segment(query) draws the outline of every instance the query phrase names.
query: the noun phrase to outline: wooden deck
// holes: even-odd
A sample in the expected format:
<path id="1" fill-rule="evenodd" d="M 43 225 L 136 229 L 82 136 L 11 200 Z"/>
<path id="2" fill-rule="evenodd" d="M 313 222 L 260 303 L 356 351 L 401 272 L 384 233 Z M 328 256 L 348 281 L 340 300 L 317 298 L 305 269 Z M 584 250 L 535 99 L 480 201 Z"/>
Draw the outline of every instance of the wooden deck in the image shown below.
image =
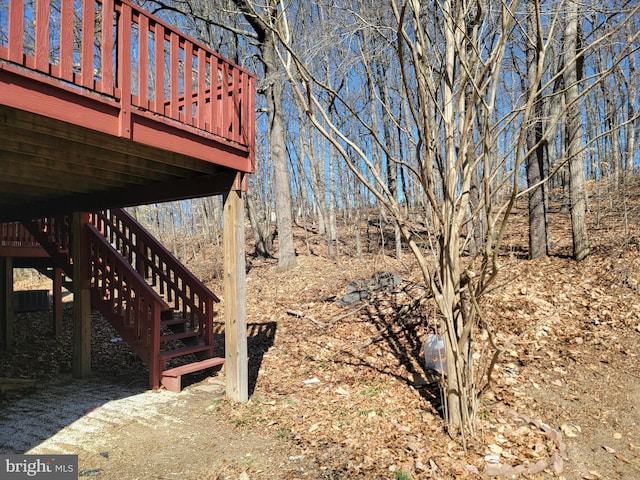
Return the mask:
<path id="1" fill-rule="evenodd" d="M 131 264 L 130 251 L 118 252 L 88 221 L 89 213 L 129 206 L 218 194 L 225 194 L 223 249 L 225 264 L 225 336 L 227 395 L 238 401 L 248 400 L 248 372 L 246 330 L 244 245 L 244 197 L 247 175 L 255 170 L 255 79 L 251 74 L 125 0 L 6 0 L 0 3 L 0 224 L 4 224 L 0 240 L 0 349 L 13 349 L 13 267 L 26 266 L 45 269 L 53 275 L 55 335 L 62 331 L 60 294 L 65 275 L 73 277 L 73 376 L 81 378 L 91 374 L 91 304 L 102 306 L 108 315 L 121 308 L 129 329 L 135 323 L 135 334 L 129 340 L 150 366 L 150 385 L 156 389 L 167 361 L 160 353 L 160 321 L 168 305 L 145 280 L 148 268 L 138 273 L 139 260 Z M 189 294 L 170 307 L 197 326 L 197 349 L 213 357 L 212 319 L 213 307 L 207 294 L 192 280 L 180 284 Z M 177 389 L 181 371 L 168 382 Z M 156 265 L 169 265 L 166 254 Z M 136 259 L 149 249 L 135 249 Z M 121 234 L 131 233 L 132 227 L 124 227 Z M 54 236 L 61 229 L 68 233 Z"/>
<path id="2" fill-rule="evenodd" d="M 85 211 L 187 198 L 228 192 L 239 174 L 254 171 L 255 87 L 252 75 L 125 0 L 84 0 L 80 2 L 65 0 L 9 0 L 8 5 L 0 6 L 0 223 L 78 210 Z"/>

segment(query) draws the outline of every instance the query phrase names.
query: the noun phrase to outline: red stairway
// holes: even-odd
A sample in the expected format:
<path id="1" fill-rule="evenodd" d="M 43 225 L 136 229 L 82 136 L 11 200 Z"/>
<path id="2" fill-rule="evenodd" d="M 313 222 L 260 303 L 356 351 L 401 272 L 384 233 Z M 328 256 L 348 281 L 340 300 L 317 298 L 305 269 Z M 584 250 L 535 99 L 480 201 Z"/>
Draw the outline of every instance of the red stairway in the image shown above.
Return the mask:
<path id="1" fill-rule="evenodd" d="M 162 385 L 169 390 L 180 391 L 182 375 L 223 364 L 225 359 L 214 355 L 213 304 L 220 300 L 126 211 L 121 209 L 111 209 L 90 214 L 86 226 L 87 238 L 84 261 L 89 261 L 92 306 L 103 315 L 148 367 L 150 387 L 156 388 Z M 56 267 L 62 268 L 67 276 L 73 277 L 73 260 L 71 256 L 71 216 L 59 216 L 39 219 L 23 224 L 51 257 Z"/>

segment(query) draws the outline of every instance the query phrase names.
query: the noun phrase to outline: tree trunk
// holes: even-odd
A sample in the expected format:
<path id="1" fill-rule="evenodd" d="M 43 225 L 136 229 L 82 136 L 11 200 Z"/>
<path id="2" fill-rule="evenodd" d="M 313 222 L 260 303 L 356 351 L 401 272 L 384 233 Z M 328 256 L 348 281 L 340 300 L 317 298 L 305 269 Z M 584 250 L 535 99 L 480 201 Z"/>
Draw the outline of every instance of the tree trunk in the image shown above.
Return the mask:
<path id="1" fill-rule="evenodd" d="M 285 78 L 280 75 L 279 61 L 276 55 L 275 44 L 275 39 L 268 26 L 278 23 L 278 9 L 277 4 L 269 0 L 263 15 L 270 18 L 263 18 L 255 14 L 255 10 L 248 0 L 234 0 L 235 5 L 239 7 L 248 22 L 256 32 L 264 68 L 264 85 L 262 93 L 265 94 L 269 135 L 269 158 L 273 167 L 274 191 L 278 240 L 278 266 L 282 269 L 294 268 L 297 262 L 293 239 L 292 218 L 292 200 L 290 178 L 287 163 L 286 141 L 283 110 L 283 94 Z"/>
<path id="2" fill-rule="evenodd" d="M 326 235 L 328 214 L 325 199 L 325 183 L 321 172 L 323 168 L 314 148 L 311 148 L 311 144 L 314 144 L 316 140 L 314 131 L 304 128 L 307 133 L 305 137 L 305 151 L 309 160 L 310 166 L 309 166 L 312 185 L 312 189 L 315 209 L 317 213 L 317 233 L 320 235 Z"/>
<path id="3" fill-rule="evenodd" d="M 573 253 L 574 259 L 580 261 L 587 257 L 589 253 L 589 243 L 586 225 L 586 205 L 584 181 L 584 164 L 582 154 L 582 127 L 580 115 L 577 60 L 577 46 L 579 17 L 577 4 L 569 1 L 566 5 L 566 21 L 564 53 L 566 70 L 565 75 L 565 92 L 567 108 L 566 131 L 566 140 L 567 156 L 569 160 L 571 211 L 571 219 L 573 239 Z"/>
<path id="4" fill-rule="evenodd" d="M 600 88 L 602 95 L 602 108 L 604 108 L 604 123 L 605 135 L 603 139 L 603 143 L 605 147 L 604 155 L 599 158 L 608 160 L 610 174 L 613 181 L 613 188 L 616 189 L 620 182 L 620 176 L 622 168 L 622 156 L 620 148 L 620 131 L 617 122 L 617 110 L 621 108 L 620 102 L 620 98 L 612 98 L 613 84 L 604 81 L 600 81 Z M 610 62 L 610 58 L 601 58 L 608 53 L 600 51 L 600 56 L 599 61 L 600 65 L 599 69 L 606 69 L 606 65 Z M 616 78 L 614 76 L 612 81 Z"/>
<path id="5" fill-rule="evenodd" d="M 336 207 L 336 201 L 335 160 L 335 154 L 328 142 L 323 142 L 327 150 L 325 153 L 328 159 L 329 204 L 328 211 L 328 218 L 327 239 L 329 258 L 338 258 L 337 243 L 337 230 Z"/>
<path id="6" fill-rule="evenodd" d="M 265 94 L 267 98 L 267 111 L 269 127 L 269 156 L 273 166 L 275 205 L 276 203 L 276 217 L 278 236 L 278 267 L 284 269 L 296 267 L 296 255 L 293 241 L 292 218 L 292 203 L 290 177 L 287 165 L 286 143 L 283 113 L 283 80 L 279 79 L 277 62 L 273 43 L 269 41 L 262 44 L 263 59 L 265 64 L 265 75 L 267 79 L 271 79 L 265 87 Z"/>
<path id="7" fill-rule="evenodd" d="M 254 238 L 255 250 L 255 255 L 265 258 L 271 257 L 270 251 L 271 251 L 270 235 L 264 231 L 261 227 L 260 221 L 257 214 L 253 197 L 250 191 L 245 194 L 246 202 L 246 207 L 247 213 Z"/>
<path id="8" fill-rule="evenodd" d="M 542 109 L 541 96 L 539 92 L 540 82 L 538 71 L 541 46 L 537 30 L 536 11 L 538 4 L 537 0 L 528 0 L 527 5 L 527 17 L 526 24 L 528 35 L 526 51 L 527 77 L 527 98 L 535 97 L 531 119 L 526 134 L 526 146 L 528 154 L 526 161 L 526 173 L 529 190 L 528 199 L 529 223 L 529 258 L 534 259 L 548 256 L 548 240 L 547 217 L 545 199 L 544 166 L 544 147 L 541 141 L 542 137 Z"/>
<path id="9" fill-rule="evenodd" d="M 634 168 L 634 160 L 636 140 L 636 130 L 638 122 L 636 116 L 634 103 L 637 93 L 635 85 L 636 71 L 636 66 L 635 57 L 632 53 L 629 57 L 628 75 L 629 79 L 627 89 L 627 107 L 626 118 L 628 123 L 625 128 L 626 153 L 625 164 L 625 168 L 626 172 L 632 173 Z"/>
<path id="10" fill-rule="evenodd" d="M 445 22 L 445 78 L 443 84 L 443 107 L 442 112 L 444 139 L 444 151 L 445 175 L 443 180 L 442 229 L 438 255 L 441 287 L 441 294 L 438 309 L 442 315 L 441 326 L 445 349 L 445 355 L 447 363 L 446 400 L 447 407 L 446 420 L 449 427 L 453 432 L 464 432 L 465 426 L 469 426 L 466 408 L 464 380 L 461 376 L 461 364 L 465 363 L 459 348 L 459 334 L 462 330 L 459 294 L 460 257 L 459 253 L 459 226 L 455 219 L 457 182 L 456 161 L 457 155 L 463 156 L 464 152 L 457 152 L 455 140 L 456 136 L 456 112 L 454 112 L 454 72 L 458 45 L 455 22 L 453 0 L 444 0 L 443 7 Z"/>

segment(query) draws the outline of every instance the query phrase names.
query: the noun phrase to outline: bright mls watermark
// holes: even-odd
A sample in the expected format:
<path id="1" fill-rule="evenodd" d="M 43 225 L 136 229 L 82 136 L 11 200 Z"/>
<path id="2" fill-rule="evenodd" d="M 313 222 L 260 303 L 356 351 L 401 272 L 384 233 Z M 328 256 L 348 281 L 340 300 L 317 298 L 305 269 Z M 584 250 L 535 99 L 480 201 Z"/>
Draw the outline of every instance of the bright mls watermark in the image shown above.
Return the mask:
<path id="1" fill-rule="evenodd" d="M 78 455 L 0 455 L 0 479 L 5 480 L 32 479 L 63 480 L 78 479 Z"/>

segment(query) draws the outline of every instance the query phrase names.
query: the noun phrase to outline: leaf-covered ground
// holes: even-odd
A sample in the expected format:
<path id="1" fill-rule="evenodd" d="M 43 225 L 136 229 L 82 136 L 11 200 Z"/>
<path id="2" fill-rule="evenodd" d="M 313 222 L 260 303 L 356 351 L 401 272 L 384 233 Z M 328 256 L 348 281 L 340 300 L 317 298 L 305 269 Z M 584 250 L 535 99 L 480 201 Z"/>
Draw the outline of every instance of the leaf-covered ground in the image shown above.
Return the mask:
<path id="1" fill-rule="evenodd" d="M 259 465 L 230 464 L 200 478 L 307 478 L 330 479 L 357 478 L 488 478 L 489 474 L 517 478 L 640 479 L 640 252 L 639 211 L 627 211 L 627 227 L 616 199 L 603 196 L 590 215 L 591 256 L 580 264 L 571 260 L 570 216 L 554 210 L 549 221 L 553 243 L 550 257 L 535 261 L 526 261 L 526 218 L 521 210 L 515 213 L 502 260 L 504 270 L 497 286 L 485 299 L 486 317 L 496 332 L 499 345 L 506 348 L 492 375 L 492 388 L 480 400 L 477 433 L 464 447 L 447 435 L 441 416 L 440 390 L 434 376 L 423 368 L 423 342 L 436 326 L 435 314 L 409 254 L 397 261 L 388 242 L 384 250 L 375 229 L 365 238 L 363 258 L 356 258 L 352 241 L 345 235 L 338 260 L 328 259 L 322 236 L 298 229 L 298 266 L 289 272 L 278 271 L 276 260 L 250 260 L 247 278 L 251 400 L 242 406 L 225 400 L 212 402 L 215 418 L 236 430 L 253 433 L 276 445 L 290 461 L 277 472 Z M 33 333 L 28 343 L 37 345 L 38 355 L 25 351 L 18 364 L 5 355 L 0 360 L 8 376 L 41 378 L 69 370 L 70 354 L 64 342 L 51 343 Z M 106 325 L 102 341 L 93 344 L 96 367 L 119 377 L 145 379 L 141 366 L 124 346 L 106 346 L 110 333 Z M 336 303 L 352 280 L 368 279 L 376 271 L 394 271 L 404 279 L 395 289 L 380 291 L 359 304 L 342 307 Z M 477 352 L 478 363 L 485 365 L 492 352 L 488 347 Z M 487 381 L 478 374 L 479 387 Z M 210 287 L 221 291 L 213 280 Z"/>
<path id="2" fill-rule="evenodd" d="M 322 238 L 311 237 L 299 250 L 311 249 L 317 255 L 299 255 L 299 268 L 287 273 L 278 272 L 273 263 L 255 264 L 249 273 L 249 323 L 271 325 L 272 333 L 264 348 L 249 348 L 260 357 L 253 399 L 247 406 L 227 406 L 226 414 L 249 424 L 264 425 L 287 436 L 300 445 L 319 478 L 408 478 L 475 478 L 483 474 L 520 475 L 524 478 L 640 478 L 640 297 L 638 292 L 640 261 L 637 223 L 632 221 L 625 233 L 620 210 L 603 205 L 589 217 L 593 254 L 580 264 L 571 260 L 570 216 L 555 211 L 551 219 L 553 245 L 550 258 L 531 262 L 523 258 L 527 236 L 512 234 L 507 241 L 500 284 L 486 299 L 486 316 L 497 333 L 500 345 L 507 347 L 492 376 L 493 388 L 481 400 L 477 436 L 464 449 L 444 432 L 437 385 L 424 385 L 430 374 L 423 369 L 422 344 L 435 325 L 434 313 L 408 255 L 400 262 L 378 251 L 362 259 L 352 258 L 346 248 L 337 262 L 322 256 Z M 381 292 L 363 306 L 338 307 L 333 300 L 343 294 L 349 281 L 369 278 L 374 271 L 389 270 L 399 273 L 405 281 L 391 293 Z M 514 217 L 512 232 L 526 232 L 526 218 L 520 210 Z M 484 362 L 490 352 L 482 352 L 478 356 Z"/>

